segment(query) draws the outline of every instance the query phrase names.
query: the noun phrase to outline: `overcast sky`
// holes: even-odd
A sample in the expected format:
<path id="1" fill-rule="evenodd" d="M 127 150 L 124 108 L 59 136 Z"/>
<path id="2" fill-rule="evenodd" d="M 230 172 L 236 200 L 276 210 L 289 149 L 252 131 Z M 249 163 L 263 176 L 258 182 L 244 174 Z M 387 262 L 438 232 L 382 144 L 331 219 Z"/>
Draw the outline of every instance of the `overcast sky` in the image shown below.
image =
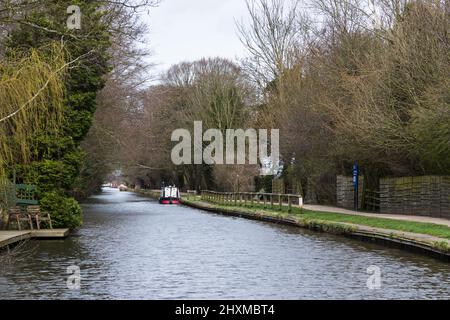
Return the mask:
<path id="1" fill-rule="evenodd" d="M 239 40 L 235 24 L 235 19 L 239 21 L 247 18 L 247 11 L 245 0 L 162 0 L 159 7 L 151 9 L 148 15 L 144 13 L 143 18 L 150 26 L 150 32 L 147 37 L 147 43 L 154 53 L 152 61 L 158 64 L 156 71 L 160 72 L 165 70 L 173 64 L 183 61 L 189 61 L 199 59 L 203 57 L 213 57 L 218 56 L 232 59 L 245 56 L 245 49 Z"/>

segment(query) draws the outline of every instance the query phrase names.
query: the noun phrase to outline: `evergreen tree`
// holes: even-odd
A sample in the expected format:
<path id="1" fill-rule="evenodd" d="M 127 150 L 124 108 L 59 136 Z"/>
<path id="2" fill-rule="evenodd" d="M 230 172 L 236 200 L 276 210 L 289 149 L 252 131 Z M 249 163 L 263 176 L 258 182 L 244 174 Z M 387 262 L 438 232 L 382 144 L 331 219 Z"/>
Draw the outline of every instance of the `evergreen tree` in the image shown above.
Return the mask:
<path id="1" fill-rule="evenodd" d="M 108 50 L 110 46 L 110 36 L 107 15 L 107 11 L 102 11 L 101 2 L 87 1 L 45 0 L 40 8 L 32 11 L 26 18 L 26 23 L 21 23 L 16 29 L 12 31 L 8 41 L 9 52 L 27 51 L 31 48 L 45 48 L 50 43 L 57 41 L 63 42 L 68 61 L 78 61 L 72 65 L 65 80 L 64 119 L 59 130 L 51 130 L 43 129 L 34 134 L 32 145 L 33 151 L 30 164 L 22 164 L 15 167 L 18 180 L 25 183 L 37 184 L 42 207 L 53 214 L 54 226 L 75 228 L 81 224 L 80 209 L 78 203 L 72 198 L 72 189 L 84 161 L 85 154 L 81 148 L 80 143 L 89 130 L 96 107 L 96 96 L 104 85 L 103 76 L 108 73 Z M 79 5 L 82 15 L 81 30 L 68 30 L 66 21 L 68 17 L 67 8 L 74 4 Z"/>

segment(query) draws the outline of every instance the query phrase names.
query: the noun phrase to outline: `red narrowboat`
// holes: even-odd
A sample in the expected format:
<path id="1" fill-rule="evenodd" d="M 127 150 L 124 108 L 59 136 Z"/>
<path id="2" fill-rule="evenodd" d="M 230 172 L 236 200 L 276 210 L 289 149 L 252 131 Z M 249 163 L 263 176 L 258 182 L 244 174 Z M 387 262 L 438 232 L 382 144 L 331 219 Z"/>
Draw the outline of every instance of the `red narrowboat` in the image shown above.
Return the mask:
<path id="1" fill-rule="evenodd" d="M 162 204 L 179 204 L 180 202 L 180 194 L 179 189 L 173 186 L 169 186 L 167 187 L 163 187 L 161 190 L 161 194 L 159 198 L 159 203 Z"/>

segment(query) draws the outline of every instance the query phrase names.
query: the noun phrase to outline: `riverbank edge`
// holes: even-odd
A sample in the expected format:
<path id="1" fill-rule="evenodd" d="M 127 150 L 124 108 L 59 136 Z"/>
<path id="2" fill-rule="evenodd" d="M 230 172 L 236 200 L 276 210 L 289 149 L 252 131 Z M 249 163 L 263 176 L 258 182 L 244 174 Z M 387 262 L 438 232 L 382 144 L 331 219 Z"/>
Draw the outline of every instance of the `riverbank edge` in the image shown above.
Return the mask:
<path id="1" fill-rule="evenodd" d="M 57 240 L 64 239 L 70 236 L 71 230 L 67 228 L 61 229 L 51 229 L 29 230 L 18 231 L 10 230 L 6 230 L 0 231 L 0 250 L 6 248 L 11 245 L 14 245 L 23 241 L 30 240 Z"/>
<path id="2" fill-rule="evenodd" d="M 287 214 L 281 214 L 274 211 L 272 215 L 267 212 L 255 212 L 241 208 L 237 209 L 231 208 L 226 208 L 202 201 L 191 201 L 183 198 L 182 204 L 194 208 L 218 214 L 255 220 L 278 224 L 303 228 L 319 232 L 324 232 L 348 237 L 395 247 L 406 250 L 421 253 L 445 261 L 450 262 L 450 248 L 444 245 L 449 242 L 445 239 L 441 241 L 426 241 L 422 239 L 415 238 L 411 233 L 406 234 L 397 230 L 383 229 L 341 222 L 331 222 L 322 220 L 310 219 L 304 219 L 298 216 Z M 160 192 L 148 190 L 135 190 L 134 192 L 157 199 Z"/>

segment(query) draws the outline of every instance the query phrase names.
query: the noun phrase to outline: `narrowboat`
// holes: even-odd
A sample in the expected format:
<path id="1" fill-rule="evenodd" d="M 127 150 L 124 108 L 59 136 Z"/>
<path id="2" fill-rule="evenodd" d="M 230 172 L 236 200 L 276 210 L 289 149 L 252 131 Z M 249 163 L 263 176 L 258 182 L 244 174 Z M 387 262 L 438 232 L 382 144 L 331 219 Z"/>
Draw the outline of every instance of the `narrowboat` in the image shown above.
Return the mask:
<path id="1" fill-rule="evenodd" d="M 159 199 L 159 203 L 162 204 L 179 204 L 180 202 L 180 193 L 178 188 L 173 186 L 166 186 L 168 187 L 164 187 L 161 189 L 161 193 Z"/>

